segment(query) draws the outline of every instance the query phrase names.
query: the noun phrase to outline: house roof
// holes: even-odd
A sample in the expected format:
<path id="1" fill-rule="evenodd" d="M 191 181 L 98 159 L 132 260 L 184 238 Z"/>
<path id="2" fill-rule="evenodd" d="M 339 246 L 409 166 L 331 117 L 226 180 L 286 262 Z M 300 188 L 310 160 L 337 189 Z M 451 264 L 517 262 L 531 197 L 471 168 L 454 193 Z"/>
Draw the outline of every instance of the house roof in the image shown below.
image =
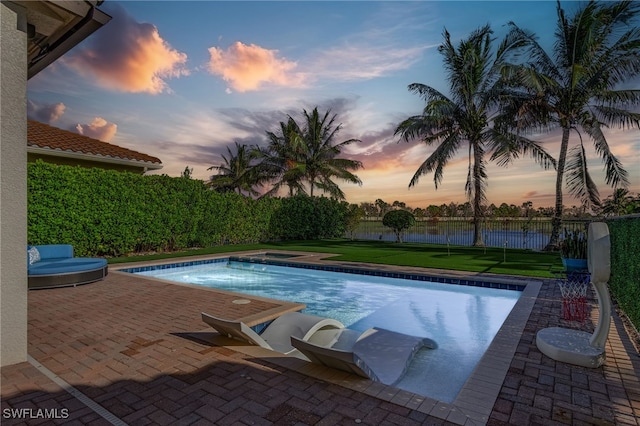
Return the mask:
<path id="1" fill-rule="evenodd" d="M 136 166 L 151 169 L 162 169 L 162 162 L 158 158 L 109 143 L 100 141 L 80 134 L 50 126 L 46 124 L 32 120 L 28 120 L 27 135 L 28 152 L 60 156 Z"/>

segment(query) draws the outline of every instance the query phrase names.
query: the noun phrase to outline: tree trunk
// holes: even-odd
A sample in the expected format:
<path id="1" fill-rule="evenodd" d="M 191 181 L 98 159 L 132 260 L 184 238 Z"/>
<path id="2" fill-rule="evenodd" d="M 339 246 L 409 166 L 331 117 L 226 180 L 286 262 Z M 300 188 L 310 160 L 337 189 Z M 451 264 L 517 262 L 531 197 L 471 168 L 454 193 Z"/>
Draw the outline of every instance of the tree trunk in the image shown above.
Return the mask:
<path id="1" fill-rule="evenodd" d="M 560 152 L 557 164 L 557 172 L 555 192 L 555 202 L 554 215 L 552 219 L 552 229 L 549 242 L 543 251 L 557 251 L 559 248 L 559 235 L 562 224 L 563 204 L 563 177 L 564 173 L 570 133 L 570 127 L 563 127 L 562 139 Z"/>
<path id="2" fill-rule="evenodd" d="M 315 173 L 310 173 L 308 177 L 308 179 L 310 186 L 310 196 L 313 197 L 314 195 L 315 177 Z"/>
<path id="3" fill-rule="evenodd" d="M 483 153 L 478 150 L 474 149 L 473 180 L 474 189 L 473 210 L 473 219 L 474 229 L 473 246 L 478 247 L 482 247 L 485 245 L 482 238 L 482 228 L 481 230 L 483 216 L 482 213 L 482 183 L 483 185 L 481 170 L 481 166 L 483 159 L 482 157 Z"/>

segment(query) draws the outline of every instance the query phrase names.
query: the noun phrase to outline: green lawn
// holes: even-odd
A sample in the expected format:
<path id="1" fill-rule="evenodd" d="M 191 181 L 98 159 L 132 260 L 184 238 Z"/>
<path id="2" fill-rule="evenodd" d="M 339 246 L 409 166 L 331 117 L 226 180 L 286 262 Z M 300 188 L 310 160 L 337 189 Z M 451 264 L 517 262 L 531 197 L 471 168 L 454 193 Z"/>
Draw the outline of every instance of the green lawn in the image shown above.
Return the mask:
<path id="1" fill-rule="evenodd" d="M 415 243 L 405 243 L 401 244 L 376 241 L 341 240 L 325 240 L 219 246 L 209 248 L 143 256 L 122 257 L 109 259 L 110 264 L 127 262 L 142 261 L 198 255 L 214 254 L 250 250 L 287 250 L 332 253 L 339 254 L 329 260 L 375 263 L 393 265 L 421 267 L 477 272 L 550 278 L 554 277 L 553 273 L 563 270 L 559 253 L 537 252 L 526 250 L 492 248 L 452 247 L 448 250 L 447 246 Z"/>

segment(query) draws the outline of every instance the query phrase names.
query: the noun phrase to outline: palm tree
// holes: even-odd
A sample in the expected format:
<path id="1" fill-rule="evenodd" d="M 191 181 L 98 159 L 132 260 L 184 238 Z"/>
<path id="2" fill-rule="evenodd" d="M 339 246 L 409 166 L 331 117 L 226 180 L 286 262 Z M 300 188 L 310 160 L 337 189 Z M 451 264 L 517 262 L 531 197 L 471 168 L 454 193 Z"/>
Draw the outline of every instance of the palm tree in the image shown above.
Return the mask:
<path id="1" fill-rule="evenodd" d="M 302 131 L 293 118 L 289 117 L 286 123 L 281 121 L 279 134 L 267 131 L 268 144 L 266 148 L 256 147 L 253 152 L 259 162 L 258 167 L 262 175 L 272 182 L 273 186 L 265 195 L 274 195 L 284 186 L 288 187 L 289 197 L 299 193 L 306 193 L 303 182 L 305 169 L 303 162 L 304 142 L 301 136 Z"/>
<path id="2" fill-rule="evenodd" d="M 630 213 L 633 209 L 634 198 L 630 194 L 628 190 L 624 188 L 617 188 L 613 193 L 613 194 L 605 199 L 603 203 L 602 213 L 606 215 L 612 215 L 616 216 Z"/>
<path id="3" fill-rule="evenodd" d="M 456 49 L 451 41 L 450 34 L 444 30 L 444 42 L 437 49 L 443 56 L 450 86 L 451 97 L 446 96 L 434 88 L 423 84 L 415 83 L 409 85 L 409 91 L 419 94 L 427 103 L 421 115 L 410 117 L 399 124 L 395 132 L 406 142 L 419 136 L 427 146 L 436 145 L 435 151 L 421 164 L 409 183 L 409 187 L 415 186 L 422 175 L 433 172 L 436 189 L 442 180 L 444 168 L 457 153 L 465 141 L 468 145 L 468 173 L 465 188 L 467 196 L 472 203 L 474 228 L 473 246 L 483 246 L 481 229 L 482 205 L 486 200 L 487 173 L 485 155 L 492 153 L 490 160 L 495 160 L 501 165 L 507 165 L 521 153 L 529 153 L 545 167 L 554 166 L 554 160 L 535 142 L 518 135 L 508 132 L 505 117 L 499 113 L 500 100 L 510 93 L 499 73 L 501 64 L 517 45 L 517 40 L 507 37 L 500 45 L 494 60 L 491 53 L 492 31 L 488 25 L 475 30 L 467 39 L 461 40 Z"/>
<path id="4" fill-rule="evenodd" d="M 289 189 L 289 195 L 300 193 L 306 193 L 305 182 L 309 187 L 309 195 L 313 196 L 316 188 L 328 193 L 332 198 L 345 199 L 344 194 L 334 179 L 339 179 L 352 183 L 361 184 L 360 179 L 350 171 L 360 169 L 363 164 L 359 161 L 342 158 L 338 158 L 344 147 L 360 140 L 350 139 L 336 143 L 335 139 L 342 125 L 335 125 L 336 114 L 330 117 L 330 110 L 321 117 L 316 106 L 310 114 L 304 109 L 305 126 L 300 126 L 290 115 L 286 123 L 280 122 L 280 133 L 267 132 L 269 143 L 265 149 L 257 148 L 257 156 L 260 160 L 260 168 L 267 175 L 276 182 L 268 193 L 273 194 L 286 185 Z"/>
<path id="5" fill-rule="evenodd" d="M 321 117 L 316 106 L 310 113 L 303 109 L 305 119 L 305 126 L 302 136 L 305 143 L 304 161 L 305 178 L 310 187 L 310 195 L 314 196 L 314 188 L 317 188 L 337 199 L 344 199 L 344 193 L 334 181 L 335 178 L 351 183 L 362 185 L 361 180 L 351 172 L 363 167 L 360 161 L 336 157 L 341 154 L 343 148 L 351 144 L 361 142 L 357 139 L 349 139 L 339 142 L 335 140 L 342 127 L 342 124 L 335 125 L 336 114 L 330 117 L 330 109 Z"/>
<path id="6" fill-rule="evenodd" d="M 388 203 L 381 199 L 376 199 L 375 201 L 375 205 L 378 209 L 378 216 L 382 218 L 387 211 L 390 206 Z"/>
<path id="7" fill-rule="evenodd" d="M 254 162 L 255 157 L 250 148 L 243 144 L 239 144 L 235 141 L 235 153 L 227 146 L 228 157 L 222 154 L 223 164 L 209 167 L 208 170 L 218 170 L 218 174 L 210 177 L 209 186 L 214 189 L 220 192 L 236 192 L 253 196 L 259 195 L 259 192 L 254 189 L 254 186 L 261 184 L 261 179 L 257 172 Z"/>
<path id="8" fill-rule="evenodd" d="M 581 199 L 585 206 L 598 206 L 600 202 L 597 188 L 588 171 L 581 129 L 593 142 L 596 152 L 605 164 L 606 184 L 615 188 L 628 186 L 627 173 L 620 162 L 612 153 L 603 131 L 603 127 L 640 128 L 640 114 L 629 109 L 640 104 L 640 89 L 622 89 L 621 84 L 640 75 L 640 28 L 634 20 L 639 17 L 640 3 L 630 1 L 597 3 L 593 0 L 581 6 L 571 18 L 567 18 L 558 0 L 557 9 L 557 25 L 553 50 L 550 55 L 540 46 L 534 34 L 510 23 L 510 36 L 524 40 L 529 62 L 523 65 L 505 67 L 505 74 L 517 79 L 524 90 L 520 97 L 514 95 L 511 107 L 519 112 L 518 124 L 521 129 L 544 130 L 560 128 L 562 132 L 560 151 L 557 161 L 553 226 L 547 250 L 557 250 L 562 217 L 564 175 L 570 193 Z M 570 135 L 573 130 L 578 133 L 579 143 L 569 150 Z"/>

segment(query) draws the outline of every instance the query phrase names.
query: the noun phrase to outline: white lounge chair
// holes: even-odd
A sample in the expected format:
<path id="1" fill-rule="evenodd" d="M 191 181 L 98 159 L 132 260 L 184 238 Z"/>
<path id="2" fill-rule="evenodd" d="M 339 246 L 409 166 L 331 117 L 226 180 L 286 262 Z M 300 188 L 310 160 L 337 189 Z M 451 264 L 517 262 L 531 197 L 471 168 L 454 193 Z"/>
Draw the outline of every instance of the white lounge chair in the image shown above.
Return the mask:
<path id="1" fill-rule="evenodd" d="M 285 313 L 269 324 L 263 332 L 259 334 L 242 322 L 218 318 L 202 312 L 202 320 L 221 334 L 233 338 L 238 339 L 253 345 L 257 345 L 280 353 L 289 354 L 297 351 L 291 344 L 290 336 L 294 336 L 303 341 L 307 340 L 318 331 L 330 329 L 344 329 L 344 325 L 336 320 L 295 312 Z"/>
<path id="2" fill-rule="evenodd" d="M 322 330 L 312 336 L 306 341 L 302 340 L 295 336 L 291 336 L 291 344 L 312 362 L 356 374 L 363 377 L 389 385 L 393 385 L 401 379 L 416 352 L 423 347 L 433 349 L 437 348 L 436 342 L 430 339 L 412 336 L 379 328 L 371 328 L 361 333 L 347 328 L 338 330 Z"/>

